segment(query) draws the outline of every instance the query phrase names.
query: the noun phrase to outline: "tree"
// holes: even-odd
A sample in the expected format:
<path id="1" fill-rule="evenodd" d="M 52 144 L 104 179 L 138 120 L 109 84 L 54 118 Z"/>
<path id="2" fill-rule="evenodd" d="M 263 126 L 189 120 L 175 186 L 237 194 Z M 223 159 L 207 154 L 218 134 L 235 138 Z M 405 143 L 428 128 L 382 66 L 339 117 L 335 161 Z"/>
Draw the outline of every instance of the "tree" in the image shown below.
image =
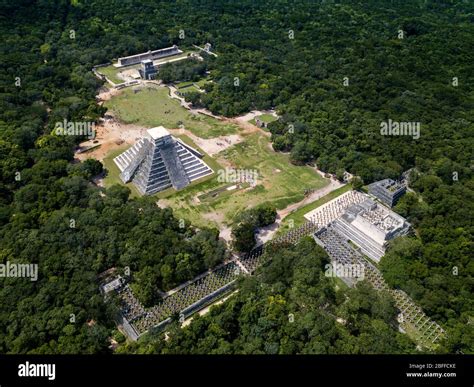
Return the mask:
<path id="1" fill-rule="evenodd" d="M 296 164 L 303 164 L 311 160 L 312 156 L 311 151 L 307 142 L 301 141 L 297 141 L 291 151 L 290 157 L 292 162 Z"/>
<path id="2" fill-rule="evenodd" d="M 131 192 L 129 188 L 124 186 L 118 185 L 113 185 L 107 190 L 107 194 L 109 198 L 118 200 L 122 203 L 125 203 L 128 199 Z"/>
<path id="3" fill-rule="evenodd" d="M 352 188 L 355 190 L 361 190 L 364 185 L 364 182 L 360 177 L 354 176 L 351 181 Z"/>
<path id="4" fill-rule="evenodd" d="M 241 223 L 232 228 L 233 245 L 236 251 L 241 252 L 249 252 L 254 247 L 255 243 L 254 226 L 248 223 Z"/>
<path id="5" fill-rule="evenodd" d="M 190 103 L 196 108 L 200 108 L 204 107 L 204 105 L 201 100 L 201 93 L 197 91 L 195 92 L 191 91 L 184 94 L 185 101 Z"/>

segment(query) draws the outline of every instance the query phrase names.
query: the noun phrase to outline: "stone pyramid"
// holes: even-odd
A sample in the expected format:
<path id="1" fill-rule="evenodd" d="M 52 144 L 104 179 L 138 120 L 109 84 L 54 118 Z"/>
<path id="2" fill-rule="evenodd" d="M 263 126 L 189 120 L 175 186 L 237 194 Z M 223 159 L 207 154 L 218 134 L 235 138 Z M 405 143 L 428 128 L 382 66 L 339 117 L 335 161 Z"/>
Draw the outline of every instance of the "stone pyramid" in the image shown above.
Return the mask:
<path id="1" fill-rule="evenodd" d="M 177 190 L 184 188 L 195 180 L 213 173 L 212 169 L 202 160 L 203 155 L 195 149 L 172 136 L 164 127 L 160 126 L 148 130 L 146 135 L 135 143 L 131 148 L 114 158 L 115 163 L 121 171 L 120 178 L 125 183 L 132 181 L 142 195 L 150 195 L 171 187 Z"/>

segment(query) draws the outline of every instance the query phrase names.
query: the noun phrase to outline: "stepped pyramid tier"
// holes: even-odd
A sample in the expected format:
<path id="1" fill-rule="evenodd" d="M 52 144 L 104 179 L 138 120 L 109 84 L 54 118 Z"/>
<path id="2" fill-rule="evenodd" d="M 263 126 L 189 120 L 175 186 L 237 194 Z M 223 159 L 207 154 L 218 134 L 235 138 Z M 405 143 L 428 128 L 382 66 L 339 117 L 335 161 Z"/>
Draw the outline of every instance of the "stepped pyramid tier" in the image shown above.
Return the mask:
<path id="1" fill-rule="evenodd" d="M 165 128 L 160 126 L 148 130 L 146 135 L 140 139 L 130 148 L 115 158 L 114 161 L 120 171 L 120 178 L 125 183 L 132 181 L 142 195 L 150 195 L 171 187 L 178 190 L 187 186 L 193 181 L 213 173 L 212 169 L 202 160 L 203 155 L 195 149 L 172 136 Z"/>

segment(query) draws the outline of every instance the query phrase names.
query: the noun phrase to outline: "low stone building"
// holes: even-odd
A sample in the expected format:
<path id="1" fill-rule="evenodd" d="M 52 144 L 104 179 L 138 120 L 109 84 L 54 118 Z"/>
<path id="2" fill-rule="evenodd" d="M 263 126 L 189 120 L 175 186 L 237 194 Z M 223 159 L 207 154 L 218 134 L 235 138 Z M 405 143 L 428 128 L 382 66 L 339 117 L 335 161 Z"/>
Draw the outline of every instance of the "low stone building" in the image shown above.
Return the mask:
<path id="1" fill-rule="evenodd" d="M 157 69 L 154 65 L 152 60 L 148 59 L 141 61 L 141 67 L 139 70 L 140 75 L 142 79 L 148 80 L 153 79 L 155 78 L 157 73 Z"/>
<path id="2" fill-rule="evenodd" d="M 386 204 L 392 207 L 396 204 L 400 197 L 404 195 L 406 191 L 406 185 L 395 181 L 391 179 L 386 179 L 372 183 L 368 187 L 369 193 Z"/>
<path id="3" fill-rule="evenodd" d="M 120 67 L 133 65 L 138 64 L 145 60 L 156 60 L 170 56 L 181 54 L 183 52 L 175 44 L 173 46 L 157 50 L 150 51 L 138 54 L 125 57 L 118 58 L 117 66 Z"/>

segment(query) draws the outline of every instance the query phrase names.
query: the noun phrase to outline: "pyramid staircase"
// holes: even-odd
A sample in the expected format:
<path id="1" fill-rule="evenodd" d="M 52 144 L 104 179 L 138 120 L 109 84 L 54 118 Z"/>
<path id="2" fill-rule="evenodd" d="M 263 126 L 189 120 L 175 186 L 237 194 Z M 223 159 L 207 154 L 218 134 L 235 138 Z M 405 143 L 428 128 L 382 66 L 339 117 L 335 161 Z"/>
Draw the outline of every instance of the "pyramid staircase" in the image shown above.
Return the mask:
<path id="1" fill-rule="evenodd" d="M 138 167 L 145 157 L 152 143 L 146 138 L 141 138 L 136 144 L 120 155 L 114 159 L 114 161 L 121 171 L 120 177 L 123 182 L 127 183 L 131 180 L 133 175 Z"/>
<path id="2" fill-rule="evenodd" d="M 149 129 L 147 136 L 143 137 L 132 147 L 115 158 L 114 161 L 120 170 L 120 178 L 125 183 L 132 181 L 142 195 L 151 195 L 171 187 L 177 190 L 184 188 L 195 180 L 213 173 L 212 169 L 201 159 L 203 155 L 193 148 L 172 137 L 164 127 Z"/>
<path id="3" fill-rule="evenodd" d="M 133 181 L 139 192 L 143 195 L 147 195 L 155 193 L 171 187 L 171 181 L 160 151 L 158 147 L 152 146 L 152 150 L 150 150 L 134 176 Z"/>
<path id="4" fill-rule="evenodd" d="M 178 155 L 177 148 L 174 143 L 173 143 L 161 148 L 161 155 L 167 170 L 169 177 L 174 188 L 177 190 L 181 189 L 187 186 L 190 182 L 179 156 Z"/>

